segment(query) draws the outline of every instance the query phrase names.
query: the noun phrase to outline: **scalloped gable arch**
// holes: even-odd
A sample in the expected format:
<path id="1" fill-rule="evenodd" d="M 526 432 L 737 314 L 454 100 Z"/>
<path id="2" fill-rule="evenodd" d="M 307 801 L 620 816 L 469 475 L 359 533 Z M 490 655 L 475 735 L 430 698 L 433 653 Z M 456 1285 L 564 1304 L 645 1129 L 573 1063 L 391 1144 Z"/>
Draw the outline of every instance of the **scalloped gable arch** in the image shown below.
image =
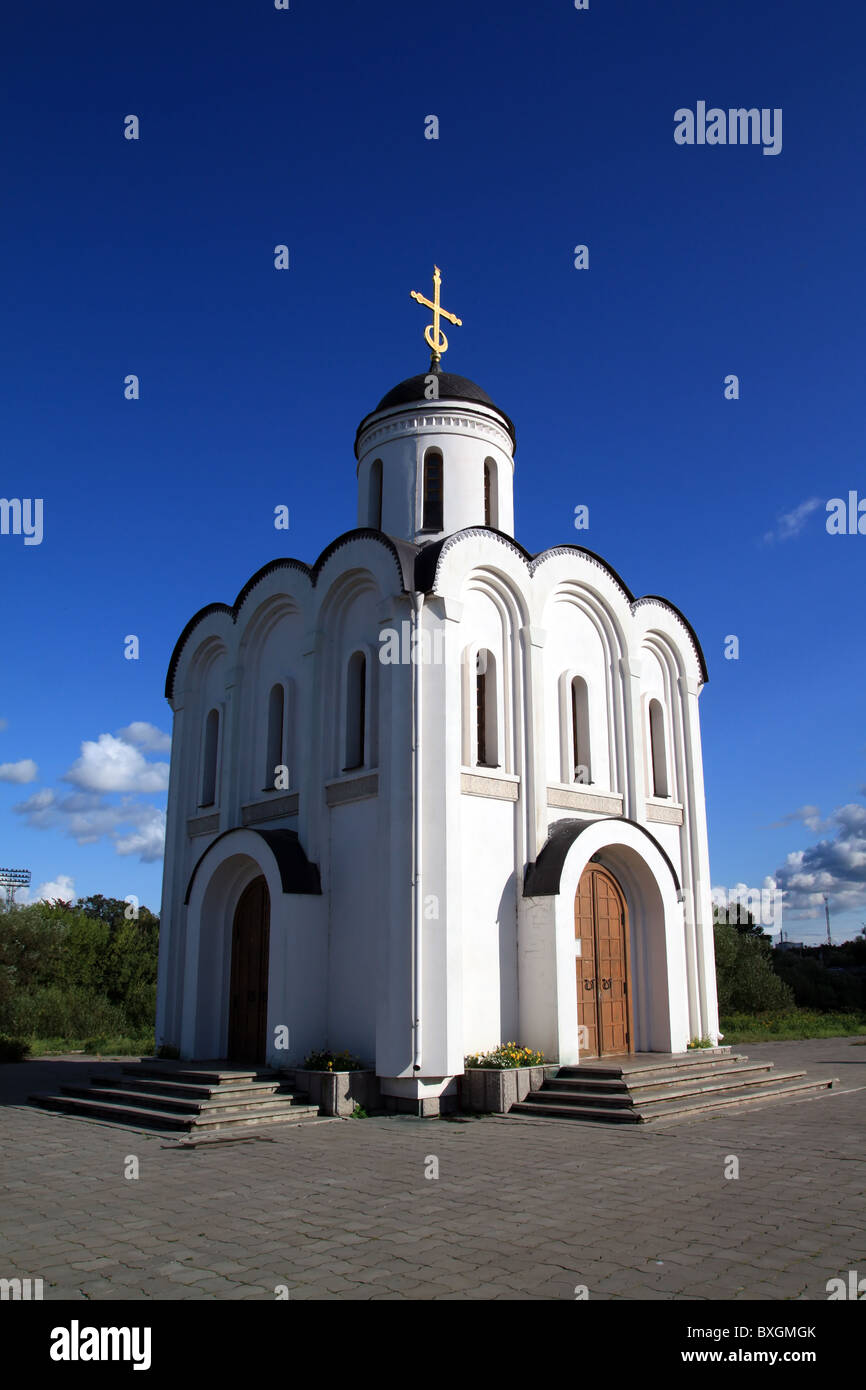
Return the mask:
<path id="1" fill-rule="evenodd" d="M 312 566 L 291 557 L 281 557 L 269 562 L 254 573 L 241 589 L 232 605 L 219 602 L 208 604 L 197 612 L 184 627 L 172 651 L 165 682 L 165 699 L 172 701 L 176 674 L 185 648 L 196 627 L 210 615 L 220 612 L 230 616 L 233 624 L 237 623 L 239 614 L 246 600 L 255 587 L 269 575 L 282 568 L 296 570 L 308 578 L 311 590 L 315 588 L 322 570 L 329 560 L 339 549 L 355 540 L 370 540 L 385 548 L 394 559 L 402 592 L 410 591 L 413 568 L 419 549 L 408 542 L 396 540 L 382 532 L 367 528 L 356 528 L 339 536 L 324 549 Z"/>
<path id="2" fill-rule="evenodd" d="M 565 544 L 552 547 L 533 556 L 513 538 L 493 528 L 471 527 L 454 533 L 422 549 L 417 558 L 415 568 L 415 587 L 422 592 L 435 592 L 443 557 L 455 546 L 468 539 L 487 537 L 497 541 L 522 559 L 532 577 L 540 566 L 550 559 L 560 555 L 579 555 L 596 565 L 612 579 L 627 600 L 633 614 L 640 606 L 654 602 L 666 609 L 680 622 L 694 651 L 704 685 L 709 679 L 704 653 L 694 629 L 678 608 L 668 600 L 658 595 L 647 595 L 636 598 L 616 570 L 600 556 L 584 547 Z"/>

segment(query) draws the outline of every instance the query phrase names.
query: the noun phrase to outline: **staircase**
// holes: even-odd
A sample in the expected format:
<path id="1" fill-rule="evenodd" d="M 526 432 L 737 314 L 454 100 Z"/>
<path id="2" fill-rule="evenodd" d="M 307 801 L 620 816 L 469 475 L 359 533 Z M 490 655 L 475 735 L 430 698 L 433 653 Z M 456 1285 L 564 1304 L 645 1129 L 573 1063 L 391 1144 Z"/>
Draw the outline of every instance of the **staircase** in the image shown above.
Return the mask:
<path id="1" fill-rule="evenodd" d="M 838 1078 L 810 1079 L 804 1071 L 775 1072 L 773 1062 L 750 1062 L 747 1057 L 723 1052 L 708 1056 L 645 1054 L 624 1058 L 621 1065 L 614 1059 L 564 1067 L 511 1108 L 508 1115 L 633 1124 L 716 1111 L 726 1107 L 740 1106 L 817 1093 L 838 1084 Z"/>
<path id="2" fill-rule="evenodd" d="M 106 1120 L 143 1129 L 203 1134 L 229 1127 L 308 1121 L 319 1117 L 318 1107 L 308 1104 L 307 1093 L 293 1091 L 281 1076 L 265 1068 L 236 1068 L 219 1061 L 213 1064 L 180 1064 L 146 1060 L 123 1068 L 120 1076 L 91 1076 L 89 1085 L 61 1085 L 59 1094 L 30 1095 L 30 1104 L 84 1118 Z"/>

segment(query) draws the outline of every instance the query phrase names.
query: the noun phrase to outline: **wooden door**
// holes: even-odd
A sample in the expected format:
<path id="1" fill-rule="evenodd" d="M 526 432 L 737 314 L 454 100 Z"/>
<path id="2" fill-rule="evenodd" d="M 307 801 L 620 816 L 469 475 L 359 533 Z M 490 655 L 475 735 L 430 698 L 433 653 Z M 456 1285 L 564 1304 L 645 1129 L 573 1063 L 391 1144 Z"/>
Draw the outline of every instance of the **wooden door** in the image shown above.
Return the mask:
<path id="1" fill-rule="evenodd" d="M 575 898 L 576 969 L 577 1005 L 581 1055 L 602 1057 L 626 1054 L 631 1051 L 630 994 L 628 928 L 625 900 L 613 874 L 596 866 L 590 866 L 583 872 Z"/>
<path id="2" fill-rule="evenodd" d="M 259 1063 L 265 1060 L 266 1044 L 269 947 L 269 896 L 265 878 L 259 875 L 243 892 L 236 908 L 233 925 L 228 1042 L 228 1056 L 230 1060 L 248 1063 Z"/>

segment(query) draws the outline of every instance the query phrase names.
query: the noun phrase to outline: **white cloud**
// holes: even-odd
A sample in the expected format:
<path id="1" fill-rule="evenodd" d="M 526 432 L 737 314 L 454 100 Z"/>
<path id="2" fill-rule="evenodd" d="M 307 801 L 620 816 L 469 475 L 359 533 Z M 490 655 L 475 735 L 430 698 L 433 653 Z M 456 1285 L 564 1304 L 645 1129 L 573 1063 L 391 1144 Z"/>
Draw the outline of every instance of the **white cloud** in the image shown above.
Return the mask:
<path id="1" fill-rule="evenodd" d="M 794 823 L 802 823 L 808 828 L 816 832 L 829 828 L 830 822 L 822 821 L 819 808 L 812 805 L 804 805 L 773 824 L 771 828 L 775 828 Z"/>
<path id="2" fill-rule="evenodd" d="M 143 721 L 133 721 L 130 725 L 117 731 L 116 737 L 124 742 L 135 746 L 147 752 L 158 753 L 166 753 L 170 751 L 171 743 L 171 736 L 150 723 Z"/>
<path id="3" fill-rule="evenodd" d="M 104 733 L 81 744 L 81 755 L 61 779 L 74 785 L 67 795 L 44 787 L 13 807 L 31 829 L 58 829 L 81 845 L 110 840 L 119 856 L 137 855 L 144 863 L 158 860 L 164 851 L 165 811 L 142 797 L 167 791 L 169 763 L 148 761 L 141 750 L 157 752 L 168 749 L 170 738 L 149 722 L 136 721 L 114 735 Z"/>
<path id="4" fill-rule="evenodd" d="M 165 813 L 151 807 L 154 812 L 153 817 L 144 822 L 141 828 L 129 835 L 116 838 L 116 850 L 119 855 L 137 854 L 144 863 L 158 861 L 164 853 L 165 827 Z"/>
<path id="5" fill-rule="evenodd" d="M 8 727 L 8 720 L 4 717 L 0 717 L 0 731 L 5 731 Z"/>
<path id="6" fill-rule="evenodd" d="M 823 504 L 821 499 L 813 497 L 803 502 L 791 511 L 780 516 L 773 529 L 765 533 L 764 538 L 765 543 L 772 543 L 776 541 L 783 541 L 795 538 L 801 533 L 810 515 Z"/>
<path id="7" fill-rule="evenodd" d="M 0 764 L 0 781 L 21 784 L 25 784 L 36 780 L 38 773 L 37 764 L 31 759 L 24 759 L 14 763 L 6 763 Z"/>
<path id="8" fill-rule="evenodd" d="M 782 894 L 777 892 L 778 886 L 776 880 L 771 876 L 765 876 L 760 887 L 749 886 L 741 881 L 732 887 L 712 886 L 711 897 L 714 905 L 724 912 L 731 912 L 738 907 L 750 913 L 755 924 L 770 932 L 777 931 L 781 922 L 782 906 Z"/>
<path id="9" fill-rule="evenodd" d="M 100 735 L 97 741 L 84 741 L 81 745 L 81 756 L 62 778 L 86 790 L 102 792 L 136 792 L 140 793 L 161 792 L 168 788 L 169 763 L 148 763 L 139 750 L 121 739 L 106 733 Z"/>
<path id="10" fill-rule="evenodd" d="M 36 891 L 33 901 L 52 901 L 59 898 L 65 901 L 72 901 L 75 897 L 75 889 L 74 880 L 71 876 L 60 874 L 55 880 L 43 882 Z"/>
<path id="11" fill-rule="evenodd" d="M 784 892 L 785 912 L 792 911 L 799 917 L 814 918 L 824 911 L 824 894 L 831 899 L 831 908 L 841 912 L 866 907 L 866 807 L 852 803 L 836 808 L 824 821 L 817 814 L 817 808 L 803 808 L 816 814 L 803 821 L 814 831 L 832 830 L 833 834 L 809 847 L 791 852 L 776 873 L 778 885 Z"/>

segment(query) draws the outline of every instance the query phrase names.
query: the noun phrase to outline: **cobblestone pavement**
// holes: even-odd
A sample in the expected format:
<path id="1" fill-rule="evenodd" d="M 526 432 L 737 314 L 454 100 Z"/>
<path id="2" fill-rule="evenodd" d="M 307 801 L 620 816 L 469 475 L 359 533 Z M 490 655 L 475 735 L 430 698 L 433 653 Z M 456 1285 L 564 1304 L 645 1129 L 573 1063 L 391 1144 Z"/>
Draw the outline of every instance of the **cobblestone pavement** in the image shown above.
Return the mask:
<path id="1" fill-rule="evenodd" d="M 738 1048 L 750 1056 L 840 1077 L 842 1088 L 810 1100 L 781 1102 L 688 1122 L 619 1127 L 563 1121 L 484 1118 L 446 1122 L 387 1117 L 272 1126 L 187 1148 L 174 1139 L 38 1111 L 23 1104 L 28 1093 L 86 1074 L 95 1064 L 73 1059 L 0 1067 L 0 1277 L 43 1277 L 46 1299 L 274 1299 L 276 1285 L 287 1285 L 291 1299 L 572 1299 L 579 1284 L 598 1299 L 826 1299 L 826 1280 L 866 1266 L 864 1232 L 866 1048 L 847 1038 Z M 138 1180 L 123 1176 L 129 1155 L 140 1160 Z M 730 1156 L 739 1160 L 739 1179 L 725 1179 Z M 427 1178 L 436 1158 L 439 1178 Z"/>

